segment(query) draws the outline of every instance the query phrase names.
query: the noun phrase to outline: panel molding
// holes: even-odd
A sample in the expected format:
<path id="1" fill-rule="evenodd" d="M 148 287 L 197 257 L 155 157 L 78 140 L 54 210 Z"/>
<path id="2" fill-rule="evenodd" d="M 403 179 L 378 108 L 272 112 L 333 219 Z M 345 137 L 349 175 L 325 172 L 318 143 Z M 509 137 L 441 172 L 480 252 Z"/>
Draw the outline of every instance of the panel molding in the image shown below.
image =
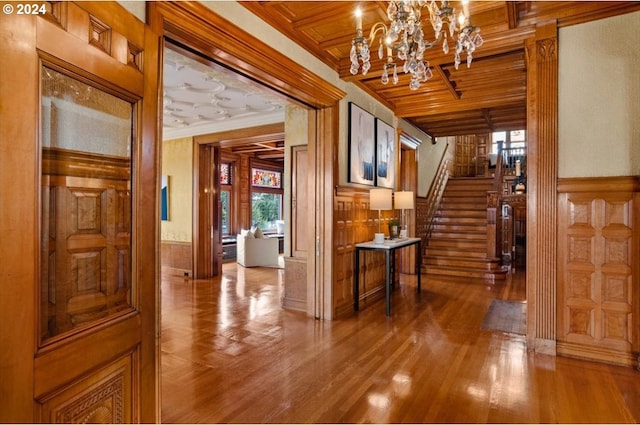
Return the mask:
<path id="1" fill-rule="evenodd" d="M 128 353 L 99 370 L 80 378 L 61 389 L 39 399 L 40 417 L 41 422 L 48 423 L 135 423 L 136 419 L 131 408 L 133 395 L 131 390 L 137 366 L 135 359 L 137 350 Z"/>
<path id="2" fill-rule="evenodd" d="M 638 366 L 640 307 L 638 234 L 639 228 L 640 178 L 636 176 L 623 177 L 570 178 L 558 180 L 558 301 L 557 305 L 558 327 L 558 354 L 629 366 Z"/>

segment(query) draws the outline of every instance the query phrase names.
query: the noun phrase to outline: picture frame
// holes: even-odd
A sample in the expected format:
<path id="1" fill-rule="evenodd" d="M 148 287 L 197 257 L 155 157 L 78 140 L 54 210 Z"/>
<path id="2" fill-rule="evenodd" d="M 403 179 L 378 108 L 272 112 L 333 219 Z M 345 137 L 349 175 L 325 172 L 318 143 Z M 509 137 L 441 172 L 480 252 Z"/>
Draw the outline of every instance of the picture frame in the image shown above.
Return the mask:
<path id="1" fill-rule="evenodd" d="M 375 120 L 373 115 L 356 105 L 355 103 L 349 102 L 349 131 L 348 168 L 348 182 L 374 186 L 375 184 Z"/>
<path id="2" fill-rule="evenodd" d="M 161 221 L 169 221 L 169 181 L 170 179 L 168 175 L 161 175 L 161 206 L 160 210 L 161 214 Z"/>
<path id="3" fill-rule="evenodd" d="M 375 118 L 376 158 L 376 186 L 393 189 L 395 188 L 396 181 L 397 147 L 396 133 L 394 128 L 379 118 Z"/>

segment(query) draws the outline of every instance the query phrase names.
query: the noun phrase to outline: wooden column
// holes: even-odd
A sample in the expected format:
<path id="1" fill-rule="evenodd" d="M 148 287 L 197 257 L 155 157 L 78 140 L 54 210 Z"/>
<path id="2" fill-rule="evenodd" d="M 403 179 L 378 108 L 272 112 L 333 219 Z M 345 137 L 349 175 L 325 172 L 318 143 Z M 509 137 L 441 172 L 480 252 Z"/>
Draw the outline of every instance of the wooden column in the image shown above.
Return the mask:
<path id="1" fill-rule="evenodd" d="M 536 30 L 536 38 L 527 44 L 528 64 L 527 100 L 528 120 L 527 129 L 530 142 L 528 146 L 528 192 L 529 198 L 527 232 L 530 236 L 527 241 L 527 297 L 528 301 L 527 322 L 527 337 L 529 347 L 540 353 L 556 355 L 556 343 L 557 239 L 557 202 L 558 155 L 557 124 L 558 110 L 557 103 L 558 93 L 557 26 L 555 20 L 539 24 Z"/>

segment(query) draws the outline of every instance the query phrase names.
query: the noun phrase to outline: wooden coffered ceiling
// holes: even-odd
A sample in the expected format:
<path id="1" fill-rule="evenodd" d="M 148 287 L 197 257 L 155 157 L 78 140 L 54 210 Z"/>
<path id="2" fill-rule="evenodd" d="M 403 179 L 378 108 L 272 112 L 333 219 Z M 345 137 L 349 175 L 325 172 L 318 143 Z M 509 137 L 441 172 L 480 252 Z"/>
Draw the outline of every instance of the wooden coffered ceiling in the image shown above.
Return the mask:
<path id="1" fill-rule="evenodd" d="M 372 47 L 371 69 L 367 75 L 351 75 L 349 53 L 355 32 L 354 10 L 359 4 L 363 11 L 363 28 L 366 36 L 375 22 L 386 19 L 387 1 L 245 1 L 242 5 L 287 36 L 335 70 L 344 80 L 353 82 L 394 111 L 397 116 L 405 119 L 432 136 L 475 134 L 526 128 L 526 41 L 534 36 L 536 24 L 556 19 L 560 27 L 640 10 L 640 2 L 612 2 L 576 1 L 572 2 L 534 1 L 471 1 L 469 8 L 473 24 L 480 27 L 485 44 L 476 51 L 470 68 L 463 62 L 457 71 L 453 65 L 453 54 L 444 55 L 440 46 L 427 51 L 426 58 L 430 63 L 434 77 L 415 91 L 410 91 L 408 75 L 400 75 L 399 85 L 383 85 L 380 80 L 383 62 L 377 56 L 377 41 Z M 423 25 L 428 40 L 434 39 L 430 25 Z M 450 2 L 458 9 L 459 2 Z"/>

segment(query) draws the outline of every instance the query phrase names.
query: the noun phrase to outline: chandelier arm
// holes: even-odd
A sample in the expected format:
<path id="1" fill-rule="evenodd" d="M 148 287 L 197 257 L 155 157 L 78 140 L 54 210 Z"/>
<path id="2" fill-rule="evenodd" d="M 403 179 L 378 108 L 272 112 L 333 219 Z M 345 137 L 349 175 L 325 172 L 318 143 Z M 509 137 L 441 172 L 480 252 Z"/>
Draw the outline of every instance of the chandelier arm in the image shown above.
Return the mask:
<path id="1" fill-rule="evenodd" d="M 425 50 L 431 49 L 432 48 L 439 44 L 442 40 L 444 36 L 443 34 L 445 33 L 441 32 L 437 38 L 432 42 L 425 42 Z"/>
<path id="2" fill-rule="evenodd" d="M 427 50 L 432 48 L 439 44 L 442 40 L 444 36 L 442 31 L 438 38 L 431 42 L 425 42 L 424 45 L 424 49 Z M 390 44 L 386 44 L 385 42 L 385 45 L 395 51 L 399 50 L 398 49 L 401 44 L 399 41 L 398 43 Z"/>
<path id="3" fill-rule="evenodd" d="M 369 40 L 369 44 L 372 45 L 376 36 L 376 35 L 380 30 L 385 37 L 388 33 L 388 29 L 386 25 L 382 22 L 376 22 L 378 23 L 374 24 L 370 31 L 368 39 Z"/>

